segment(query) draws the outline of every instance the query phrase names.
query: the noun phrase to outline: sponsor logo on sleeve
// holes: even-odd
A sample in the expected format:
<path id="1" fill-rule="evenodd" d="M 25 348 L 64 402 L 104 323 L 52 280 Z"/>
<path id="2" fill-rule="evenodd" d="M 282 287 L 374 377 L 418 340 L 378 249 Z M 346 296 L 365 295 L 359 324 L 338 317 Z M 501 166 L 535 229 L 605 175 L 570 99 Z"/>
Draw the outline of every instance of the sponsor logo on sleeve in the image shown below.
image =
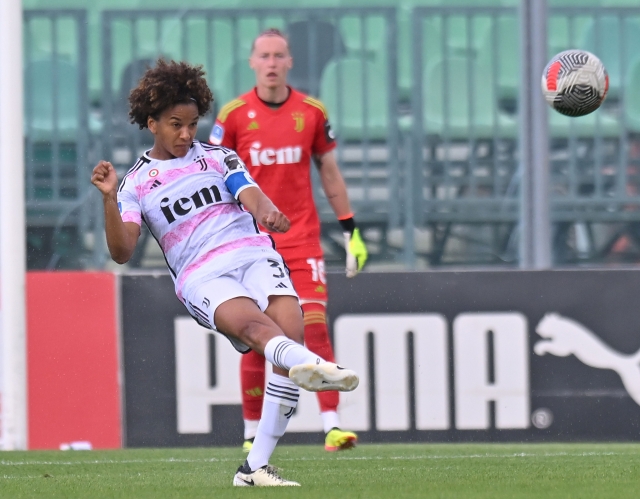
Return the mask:
<path id="1" fill-rule="evenodd" d="M 243 161 L 235 154 L 230 154 L 225 157 L 224 161 L 228 168 L 230 172 L 239 169 L 246 170 L 246 167 Z"/>
<path id="2" fill-rule="evenodd" d="M 210 135 L 210 142 L 216 145 L 218 145 L 221 143 L 224 136 L 224 127 L 218 124 L 215 124 Z"/>
<path id="3" fill-rule="evenodd" d="M 324 124 L 325 139 L 327 143 L 331 143 L 335 141 L 335 135 L 328 120 L 326 120 Z"/>

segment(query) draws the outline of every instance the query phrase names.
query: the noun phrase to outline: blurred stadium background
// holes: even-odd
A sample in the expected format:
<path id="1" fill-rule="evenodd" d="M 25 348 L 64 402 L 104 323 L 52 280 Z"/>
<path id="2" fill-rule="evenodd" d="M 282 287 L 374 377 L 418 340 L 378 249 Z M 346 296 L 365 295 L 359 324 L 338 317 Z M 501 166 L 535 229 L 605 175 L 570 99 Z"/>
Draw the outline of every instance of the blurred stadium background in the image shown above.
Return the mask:
<path id="1" fill-rule="evenodd" d="M 97 158 L 108 158 L 123 173 L 150 142 L 150 135 L 127 123 L 127 94 L 145 67 L 160 55 L 203 64 L 216 98 L 216 108 L 253 85 L 253 75 L 246 62 L 253 38 L 264 27 L 277 26 L 288 31 L 295 61 L 290 83 L 325 101 L 339 141 L 338 156 L 358 218 L 363 225 L 372 256 L 369 269 L 393 270 L 481 266 L 516 267 L 519 263 L 519 138 L 520 36 L 517 0 L 478 0 L 328 1 L 271 2 L 267 9 L 262 1 L 149 0 L 24 0 L 26 182 L 29 269 L 101 269 L 110 267 L 103 242 L 99 202 L 87 179 Z M 598 54 L 610 74 L 611 88 L 602 110 L 576 121 L 549 111 L 551 244 L 553 266 L 577 266 L 636 262 L 640 257 L 640 211 L 638 207 L 640 101 L 636 90 L 640 84 L 640 6 L 633 0 L 549 0 L 547 55 L 569 48 L 583 48 Z M 316 189 L 329 267 L 342 266 L 339 229 L 320 189 Z M 129 268 L 161 268 L 165 263 L 152 238 L 146 236 Z M 198 138 L 207 139 L 214 114 L 202 121 Z"/>
<path id="2" fill-rule="evenodd" d="M 147 232 L 131 262 L 122 268 L 109 261 L 104 236 L 101 200 L 88 180 L 98 158 L 112 161 L 122 176 L 152 140 L 127 121 L 127 95 L 145 68 L 160 56 L 203 64 L 216 99 L 214 112 L 201 121 L 198 138 L 206 140 L 218 108 L 254 84 L 247 62 L 252 39 L 264 28 L 276 26 L 288 32 L 295 63 L 289 82 L 326 103 L 338 140 L 338 159 L 371 255 L 366 273 L 349 281 L 342 274 L 344 256 L 339 227 L 319 187 L 314 191 L 321 213 L 331 295 L 329 315 L 339 359 L 346 359 L 362 373 L 362 388 L 344 403 L 344 419 L 366 442 L 473 441 L 637 440 L 640 421 L 640 371 L 637 365 L 640 281 L 632 265 L 640 261 L 640 7 L 638 0 L 548 0 L 547 38 L 532 40 L 549 57 L 569 47 L 590 50 L 602 60 L 610 74 L 610 93 L 599 111 L 576 120 L 548 111 L 548 218 L 541 243 L 550 249 L 550 261 L 543 272 L 515 271 L 533 266 L 522 258 L 523 234 L 523 188 L 522 86 L 524 34 L 520 27 L 520 0 L 271 0 L 267 9 L 263 0 L 23 0 L 25 195 L 26 199 L 28 447 L 53 450 L 74 441 L 90 441 L 94 448 L 235 445 L 241 438 L 237 360 L 228 343 L 191 322 L 173 294 L 162 255 Z M 316 442 L 321 428 L 313 397 L 304 395 L 285 442 Z M 561 315 L 552 327 L 539 328 L 550 311 Z M 538 95 L 542 67 L 535 68 L 534 91 Z"/>

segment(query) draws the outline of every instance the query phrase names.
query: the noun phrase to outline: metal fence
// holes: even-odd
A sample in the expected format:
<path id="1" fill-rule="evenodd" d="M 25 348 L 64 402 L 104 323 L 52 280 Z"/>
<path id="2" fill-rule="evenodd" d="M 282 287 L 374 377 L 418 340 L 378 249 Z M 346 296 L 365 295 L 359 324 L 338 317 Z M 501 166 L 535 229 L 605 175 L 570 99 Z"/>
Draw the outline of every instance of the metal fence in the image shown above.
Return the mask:
<path id="1" fill-rule="evenodd" d="M 412 12 L 413 54 L 413 87 L 412 98 L 414 155 L 417 159 L 412 170 L 415 227 L 428 233 L 428 243 L 422 247 L 416 245 L 417 254 L 432 264 L 453 263 L 517 263 L 520 183 L 518 147 L 518 86 L 520 71 L 519 22 L 517 9 L 508 7 L 419 7 Z M 626 229 L 635 238 L 635 222 L 640 220 L 640 198 L 637 194 L 637 121 L 630 90 L 640 84 L 632 79 L 639 60 L 632 59 L 636 39 L 640 38 L 639 9 L 627 8 L 549 8 L 548 56 L 570 48 L 587 49 L 599 55 L 610 72 L 611 92 L 602 110 L 577 120 L 549 111 L 551 187 L 551 216 L 553 223 L 553 245 L 556 264 L 602 260 Z M 611 229 L 602 223 L 631 223 Z"/>
<path id="2" fill-rule="evenodd" d="M 520 187 L 518 121 L 518 96 L 521 63 L 518 12 L 515 7 L 438 7 L 358 8 L 123 10 L 102 12 L 102 94 L 99 109 L 91 109 L 88 102 L 86 17 L 84 11 L 25 11 L 27 205 L 30 227 L 61 234 L 64 227 L 74 226 L 77 234 L 101 231 L 99 210 L 80 209 L 89 195 L 90 150 L 93 143 L 123 174 L 152 142 L 150 134 L 127 123 L 128 94 L 146 67 L 162 56 L 202 64 L 216 99 L 214 112 L 201 122 L 198 138 L 206 140 L 219 106 L 254 86 L 254 76 L 247 63 L 252 41 L 261 30 L 273 26 L 288 31 L 295 63 L 289 83 L 324 101 L 339 140 L 337 155 L 356 212 L 372 252 L 372 262 L 395 264 L 409 268 L 455 264 L 517 264 L 518 254 Z M 640 56 L 635 55 L 640 42 L 640 7 L 555 7 L 548 9 L 548 56 L 569 48 L 583 48 L 600 56 L 610 75 L 610 93 L 601 110 L 576 120 L 549 111 L 552 236 L 555 264 L 638 260 L 640 252 L 625 252 L 624 247 L 640 246 L 639 172 L 640 163 Z M 328 261 L 342 262 L 341 234 L 315 175 L 314 180 Z M 135 254 L 133 265 L 164 265 L 152 242 Z M 104 265 L 105 249 L 95 244 L 92 266 Z M 55 254 L 39 266 L 55 267 Z M 79 244 L 86 254 L 90 246 Z"/>
<path id="3" fill-rule="evenodd" d="M 25 125 L 26 201 L 28 228 L 28 258 L 30 266 L 54 268 L 65 255 L 69 256 L 67 264 L 76 267 L 83 254 L 82 235 L 90 230 L 91 223 L 90 210 L 86 209 L 89 193 L 88 175 L 90 170 L 88 160 L 90 144 L 90 115 L 87 85 L 87 16 L 84 10 L 24 10 Z"/>

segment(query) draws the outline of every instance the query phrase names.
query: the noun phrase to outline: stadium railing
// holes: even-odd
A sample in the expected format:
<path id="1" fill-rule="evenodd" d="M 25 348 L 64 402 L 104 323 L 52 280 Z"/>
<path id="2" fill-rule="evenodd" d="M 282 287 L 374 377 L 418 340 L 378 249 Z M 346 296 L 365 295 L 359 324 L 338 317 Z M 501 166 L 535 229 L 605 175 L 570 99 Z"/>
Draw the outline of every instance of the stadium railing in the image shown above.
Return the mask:
<path id="1" fill-rule="evenodd" d="M 519 61 L 518 13 L 516 8 L 499 6 L 469 7 L 449 6 L 415 7 L 412 14 L 413 66 L 412 119 L 415 166 L 411 171 L 413 176 L 414 222 L 417 230 L 427 231 L 427 245 L 416 245 L 416 254 L 433 265 L 452 263 L 515 263 L 517 259 L 517 229 L 519 214 L 518 142 L 517 138 Z M 549 12 L 549 55 L 571 48 L 588 49 L 601 56 L 604 63 L 614 58 L 611 97 L 600 110 L 586 117 L 571 119 L 549 110 L 552 217 L 556 264 L 602 261 L 621 234 L 619 223 L 633 235 L 640 216 L 636 174 L 635 144 L 626 121 L 633 122 L 625 103 L 630 97 L 623 84 L 628 73 L 637 33 L 630 34 L 640 13 L 640 8 L 550 7 Z"/>
<path id="2" fill-rule="evenodd" d="M 388 227 L 401 227 L 402 209 L 399 178 L 402 174 L 398 117 L 396 8 L 386 7 L 345 7 L 346 8 L 137 10 L 106 10 L 102 16 L 104 155 L 113 161 L 120 173 L 124 173 L 151 142 L 151 135 L 128 124 L 126 97 L 146 66 L 160 56 L 186 60 L 203 65 L 216 100 L 215 113 L 225 103 L 253 87 L 255 79 L 248 65 L 251 44 L 257 34 L 268 27 L 278 27 L 288 33 L 295 64 L 289 75 L 290 83 L 299 89 L 319 98 L 325 103 L 338 138 L 337 158 L 342 170 L 357 219 L 369 238 L 373 259 L 402 259 L 402 252 L 385 244 Z M 314 192 L 323 224 L 323 234 L 328 261 L 334 253 L 336 261 L 344 259 L 339 247 L 343 238 L 314 170 Z M 140 252 L 134 258 L 134 265 L 163 265 L 163 261 Z M 200 122 L 198 138 L 208 140 L 213 115 Z"/>
<path id="3" fill-rule="evenodd" d="M 81 203 L 88 194 L 89 155 L 101 139 L 101 152 L 124 172 L 151 142 L 150 135 L 127 123 L 127 96 L 144 69 L 160 55 L 203 64 L 216 98 L 216 111 L 202 123 L 199 138 L 206 140 L 214 114 L 221 105 L 252 86 L 253 76 L 246 63 L 253 37 L 263 28 L 274 26 L 290 31 L 296 64 L 290 82 L 325 102 L 339 139 L 338 156 L 356 212 L 366 229 L 375 261 L 399 262 L 408 266 L 516 262 L 519 196 L 517 119 L 520 57 L 517 8 L 495 0 L 492 6 L 472 7 L 453 0 L 414 8 L 417 2 L 402 2 L 398 7 L 363 7 L 274 9 L 256 8 L 104 11 L 102 18 L 102 63 L 101 129 L 88 102 L 85 13 L 79 10 L 25 10 L 25 56 L 27 192 L 30 238 L 39 232 L 87 232 L 96 216 Z M 597 53 L 610 73 L 611 91 L 601 110 L 576 120 L 549 111 L 555 263 L 596 262 L 626 257 L 611 255 L 617 240 L 624 235 L 639 243 L 638 166 L 640 159 L 640 107 L 637 103 L 638 71 L 635 65 L 640 21 L 640 7 L 563 6 L 549 2 L 549 56 L 573 46 Z M 339 263 L 341 235 L 315 176 L 316 192 L 325 238 Z"/>
<path id="4" fill-rule="evenodd" d="M 86 248 L 79 242 L 91 230 L 92 222 L 89 185 L 89 154 L 91 145 L 90 110 L 87 86 L 87 46 L 86 13 L 82 10 L 39 9 L 25 10 L 23 15 L 24 29 L 25 175 L 29 268 L 55 268 L 60 265 L 74 267 L 88 265 Z"/>
<path id="5" fill-rule="evenodd" d="M 513 111 L 513 93 L 500 94 L 500 44 L 505 42 L 498 28 L 503 19 L 517 20 L 517 10 L 510 7 L 491 6 L 487 7 L 415 7 L 412 16 L 413 65 L 412 128 L 414 167 L 412 171 L 414 222 L 417 228 L 429 234 L 426 245 L 416 244 L 416 254 L 432 265 L 447 263 L 497 263 L 514 257 L 506 255 L 518 217 L 517 160 L 517 115 Z M 502 98 L 510 99 L 509 106 L 502 106 Z"/>

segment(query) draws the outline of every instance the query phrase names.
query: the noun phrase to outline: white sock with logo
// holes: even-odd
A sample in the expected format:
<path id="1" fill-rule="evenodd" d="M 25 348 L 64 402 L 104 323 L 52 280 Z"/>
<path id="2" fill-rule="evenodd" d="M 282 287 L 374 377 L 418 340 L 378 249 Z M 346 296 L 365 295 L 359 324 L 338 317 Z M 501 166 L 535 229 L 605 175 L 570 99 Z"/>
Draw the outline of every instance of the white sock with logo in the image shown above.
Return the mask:
<path id="1" fill-rule="evenodd" d="M 285 336 L 278 336 L 268 341 L 265 347 L 264 352 L 265 358 L 275 366 L 288 371 L 292 366 L 303 364 L 316 364 L 325 363 L 326 361 L 303 346 L 293 341 Z"/>
<path id="2" fill-rule="evenodd" d="M 279 439 L 285 432 L 288 423 L 298 402 L 299 394 L 299 389 L 290 379 L 273 373 L 270 377 L 265 392 L 262 414 L 252 448 L 247 458 L 247 462 L 251 470 L 255 471 L 268 463 Z"/>

